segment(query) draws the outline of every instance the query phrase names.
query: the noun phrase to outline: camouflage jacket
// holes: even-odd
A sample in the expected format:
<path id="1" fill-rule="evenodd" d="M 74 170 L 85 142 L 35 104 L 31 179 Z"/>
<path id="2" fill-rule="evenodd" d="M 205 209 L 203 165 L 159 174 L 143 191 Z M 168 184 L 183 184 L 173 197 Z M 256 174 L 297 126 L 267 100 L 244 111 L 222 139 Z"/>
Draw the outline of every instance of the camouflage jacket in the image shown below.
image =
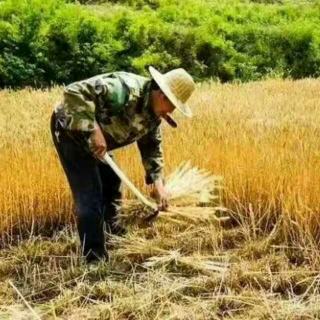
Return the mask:
<path id="1" fill-rule="evenodd" d="M 134 74 L 123 72 L 114 72 L 93 77 L 89 79 L 73 83 L 68 86 L 64 89 L 64 101 L 56 109 L 58 120 L 63 128 L 67 131 L 70 136 L 78 136 L 79 132 L 83 133 L 88 139 L 81 140 L 87 142 L 83 147 L 88 149 L 90 144 L 89 137 L 94 128 L 99 125 L 103 133 L 107 143 L 107 149 L 110 151 L 137 141 L 146 173 L 146 181 L 149 185 L 162 176 L 163 162 L 162 142 L 160 127 L 161 119 L 154 114 L 149 105 L 150 86 L 151 80 Z"/>

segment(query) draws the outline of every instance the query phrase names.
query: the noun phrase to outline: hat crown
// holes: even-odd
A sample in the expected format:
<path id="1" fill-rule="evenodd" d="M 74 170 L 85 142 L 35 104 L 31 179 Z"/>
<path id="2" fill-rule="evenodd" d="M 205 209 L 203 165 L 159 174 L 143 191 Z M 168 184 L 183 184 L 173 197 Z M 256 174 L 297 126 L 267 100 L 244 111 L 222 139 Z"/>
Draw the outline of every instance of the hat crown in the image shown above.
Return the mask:
<path id="1" fill-rule="evenodd" d="M 165 74 L 162 74 L 150 65 L 149 70 L 151 75 L 161 90 L 176 108 L 186 116 L 191 118 L 192 113 L 189 107 L 186 102 L 190 97 L 195 90 L 195 84 L 192 78 L 185 70 L 181 68 L 173 70 Z"/>
<path id="2" fill-rule="evenodd" d="M 163 75 L 167 84 L 171 91 L 177 99 L 183 103 L 183 104 L 187 102 L 187 101 L 195 90 L 195 84 L 192 78 L 184 69 L 180 68 L 179 69 L 175 69 Z"/>

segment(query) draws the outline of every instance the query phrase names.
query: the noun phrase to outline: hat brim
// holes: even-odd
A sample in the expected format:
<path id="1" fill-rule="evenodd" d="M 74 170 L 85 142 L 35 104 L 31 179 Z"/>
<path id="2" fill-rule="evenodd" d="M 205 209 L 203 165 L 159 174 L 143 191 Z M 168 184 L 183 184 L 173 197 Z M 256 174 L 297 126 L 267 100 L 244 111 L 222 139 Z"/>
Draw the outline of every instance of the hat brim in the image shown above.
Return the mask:
<path id="1" fill-rule="evenodd" d="M 192 112 L 188 105 L 183 103 L 177 99 L 170 89 L 168 85 L 166 83 L 165 78 L 161 73 L 151 66 L 150 65 L 149 70 L 149 71 L 152 77 L 156 82 L 159 86 L 162 91 L 175 107 L 182 113 L 187 117 L 191 118 L 192 116 Z"/>

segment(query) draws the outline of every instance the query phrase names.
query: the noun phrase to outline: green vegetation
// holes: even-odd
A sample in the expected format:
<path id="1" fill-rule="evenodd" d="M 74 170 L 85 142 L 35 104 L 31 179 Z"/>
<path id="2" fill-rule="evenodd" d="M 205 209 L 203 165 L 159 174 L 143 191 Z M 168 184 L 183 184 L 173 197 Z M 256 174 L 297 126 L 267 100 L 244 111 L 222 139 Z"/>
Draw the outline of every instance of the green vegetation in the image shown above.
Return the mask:
<path id="1" fill-rule="evenodd" d="M 302 3 L 281 1 L 252 1 L 230 0 L 218 2 L 198 0 L 136 0 L 105 1 L 29 0 L 0 0 L 0 87 L 16 87 L 28 85 L 45 86 L 55 83 L 68 83 L 100 73 L 121 70 L 146 74 L 146 67 L 151 64 L 163 71 L 182 66 L 195 76 L 196 80 L 217 79 L 223 82 L 237 80 L 246 81 L 257 80 L 272 76 L 298 78 L 320 76 L 320 2 L 306 2 Z"/>

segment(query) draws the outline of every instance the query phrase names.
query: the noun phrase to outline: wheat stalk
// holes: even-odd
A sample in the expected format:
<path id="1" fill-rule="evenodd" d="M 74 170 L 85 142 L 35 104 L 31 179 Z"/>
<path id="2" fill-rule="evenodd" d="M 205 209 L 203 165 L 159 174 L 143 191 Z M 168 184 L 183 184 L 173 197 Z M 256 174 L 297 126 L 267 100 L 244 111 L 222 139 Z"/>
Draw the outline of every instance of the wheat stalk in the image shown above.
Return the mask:
<path id="1" fill-rule="evenodd" d="M 148 267 L 156 267 L 168 265 L 174 263 L 175 265 L 192 268 L 193 270 L 204 271 L 212 271 L 219 272 L 223 273 L 227 271 L 229 267 L 229 263 L 225 262 L 214 261 L 218 257 L 210 256 L 195 255 L 191 256 L 184 256 L 177 250 L 175 251 L 168 251 L 164 254 L 162 253 L 161 255 L 148 258 L 146 262 L 143 263 L 143 266 Z"/>
<path id="2" fill-rule="evenodd" d="M 171 203 L 181 206 L 191 205 L 195 205 L 206 202 L 208 203 L 218 198 L 219 198 L 216 194 L 219 189 L 222 177 L 218 176 L 213 176 L 209 171 L 195 167 L 191 167 L 191 162 L 182 163 L 173 173 L 168 176 L 165 186 L 169 194 L 169 199 Z"/>
<path id="3" fill-rule="evenodd" d="M 175 171 L 168 176 L 165 186 L 169 194 L 169 206 L 165 212 L 160 212 L 158 216 L 162 219 L 166 219 L 177 223 L 186 221 L 193 222 L 216 221 L 220 221 L 228 219 L 227 217 L 221 218 L 216 217 L 215 213 L 224 209 L 220 207 L 210 206 L 200 207 L 196 205 L 210 204 L 219 197 L 215 194 L 220 187 L 221 177 L 214 176 L 208 171 L 194 167 L 193 169 L 189 161 L 180 165 Z M 148 218 L 154 214 L 151 208 L 137 200 L 129 200 L 125 199 L 120 202 L 118 206 L 118 213 L 117 224 L 126 226 L 131 225 L 137 225 L 141 226 L 148 225 Z M 154 205 L 157 205 L 153 199 L 147 199 Z"/>
<path id="4" fill-rule="evenodd" d="M 110 238 L 110 242 L 116 250 L 113 251 L 113 257 L 129 257 L 132 261 L 139 260 L 143 260 L 142 266 L 150 268 L 153 268 L 172 265 L 188 268 L 199 271 L 214 271 L 223 273 L 227 271 L 230 265 L 228 262 L 222 262 L 222 257 L 217 256 L 194 254 L 191 256 L 185 256 L 178 250 L 169 250 L 164 248 L 161 239 L 152 240 L 143 238 L 133 234 L 128 237 L 123 237 L 113 236 Z"/>

